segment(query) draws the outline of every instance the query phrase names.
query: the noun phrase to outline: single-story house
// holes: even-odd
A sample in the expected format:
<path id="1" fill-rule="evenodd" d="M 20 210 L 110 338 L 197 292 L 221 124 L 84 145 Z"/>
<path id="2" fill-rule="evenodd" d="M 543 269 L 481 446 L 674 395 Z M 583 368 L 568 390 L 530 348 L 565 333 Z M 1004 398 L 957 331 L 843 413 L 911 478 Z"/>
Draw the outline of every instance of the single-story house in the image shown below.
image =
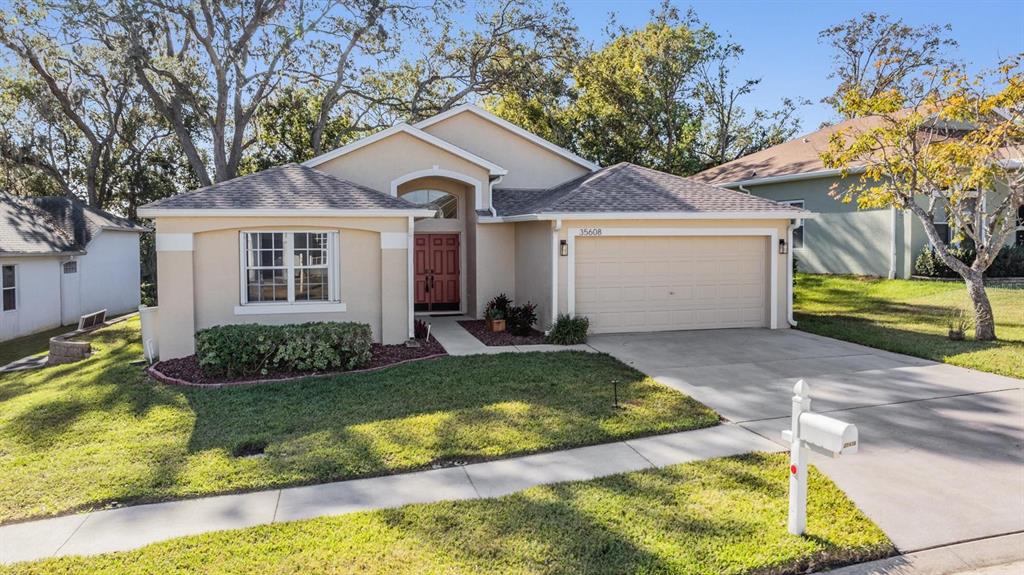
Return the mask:
<path id="1" fill-rule="evenodd" d="M 796 231 L 793 248 L 800 270 L 814 273 L 849 274 L 897 278 L 911 277 L 916 258 L 929 243 L 922 224 L 913 214 L 892 208 L 859 210 L 855 202 L 843 203 L 829 195 L 834 184 L 840 193 L 861 177 L 863 166 L 853 167 L 844 180 L 838 170 L 826 168 L 819 155 L 828 149 L 831 136 L 842 129 L 866 130 L 879 120 L 873 116 L 844 121 L 696 174 L 694 179 L 809 210 L 818 215 Z M 1017 229 L 1006 243 L 1024 245 L 1024 206 L 1017 215 Z M 945 212 L 939 208 L 936 214 L 937 227 L 948 241 L 957 234 L 945 220 Z M 1006 191 L 989 190 L 979 196 L 981 202 L 995 204 L 1006 197 Z"/>
<path id="2" fill-rule="evenodd" d="M 305 162 L 276 167 L 148 204 L 138 214 L 155 220 L 158 275 L 158 343 L 162 360 L 193 354 L 195 331 L 220 324 L 252 322 L 358 321 L 371 325 L 376 341 L 397 344 L 412 336 L 415 316 L 446 313 L 481 317 L 487 301 L 499 293 L 536 304 L 541 328 L 549 328 L 559 313 L 589 316 L 593 332 L 615 332 L 742 327 L 787 328 L 790 311 L 789 232 L 809 211 L 629 164 L 600 167 L 474 105 L 464 105 L 412 125 L 399 124 Z"/>
<path id="3" fill-rule="evenodd" d="M 140 265 L 139 246 L 140 234 L 149 230 L 126 219 L 90 207 L 79 200 L 62 197 L 20 198 L 0 192 L 0 289 L 2 296 L 0 307 L 0 341 L 64 325 L 76 324 L 82 315 L 106 309 L 112 315 L 134 311 L 140 304 Z"/>

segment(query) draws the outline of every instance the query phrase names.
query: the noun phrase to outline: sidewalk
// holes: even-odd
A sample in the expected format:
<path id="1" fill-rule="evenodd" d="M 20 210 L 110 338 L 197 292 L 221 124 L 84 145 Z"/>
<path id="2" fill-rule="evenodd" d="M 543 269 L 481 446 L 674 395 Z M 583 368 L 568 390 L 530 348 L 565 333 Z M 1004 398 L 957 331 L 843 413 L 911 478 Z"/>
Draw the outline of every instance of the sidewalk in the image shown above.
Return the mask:
<path id="1" fill-rule="evenodd" d="M 822 572 L 823 575 L 1019 575 L 1024 572 L 1024 534 L 1018 533 L 940 547 L 861 564 L 853 565 L 835 570 Z"/>
<path id="2" fill-rule="evenodd" d="M 462 315 L 457 316 L 437 316 L 422 318 L 431 324 L 431 335 L 439 341 L 449 354 L 454 356 L 484 354 L 536 352 L 534 351 L 575 351 L 598 352 L 593 348 L 586 344 L 564 346 L 547 344 L 531 345 L 487 346 L 459 325 L 458 321 L 471 319 Z"/>
<path id="3" fill-rule="evenodd" d="M 154 542 L 187 535 L 373 509 L 397 507 L 406 504 L 500 496 L 541 484 L 587 479 L 692 461 L 759 451 L 780 451 L 780 446 L 739 427 L 725 424 L 715 427 L 502 460 L 404 474 L 258 492 L 135 506 L 21 523 L 0 527 L 0 564 L 64 555 L 93 554 L 133 549 Z"/>

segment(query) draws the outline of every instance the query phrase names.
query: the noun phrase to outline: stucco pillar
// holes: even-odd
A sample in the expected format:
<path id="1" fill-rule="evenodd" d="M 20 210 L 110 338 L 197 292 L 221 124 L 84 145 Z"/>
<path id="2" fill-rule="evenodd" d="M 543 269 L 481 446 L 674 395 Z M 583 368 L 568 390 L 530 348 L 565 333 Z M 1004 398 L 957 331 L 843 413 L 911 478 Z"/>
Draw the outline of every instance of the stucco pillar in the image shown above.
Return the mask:
<path id="1" fill-rule="evenodd" d="M 193 269 L 193 235 L 189 233 L 162 233 L 158 231 L 156 237 L 158 292 L 158 301 L 160 320 L 158 333 L 160 359 L 165 360 L 187 356 L 194 353 L 195 315 Z"/>
<path id="2" fill-rule="evenodd" d="M 409 273 L 409 234 L 400 232 L 381 232 L 381 339 L 383 344 L 397 344 L 405 341 L 409 338 L 410 313 L 409 303 L 411 279 Z"/>

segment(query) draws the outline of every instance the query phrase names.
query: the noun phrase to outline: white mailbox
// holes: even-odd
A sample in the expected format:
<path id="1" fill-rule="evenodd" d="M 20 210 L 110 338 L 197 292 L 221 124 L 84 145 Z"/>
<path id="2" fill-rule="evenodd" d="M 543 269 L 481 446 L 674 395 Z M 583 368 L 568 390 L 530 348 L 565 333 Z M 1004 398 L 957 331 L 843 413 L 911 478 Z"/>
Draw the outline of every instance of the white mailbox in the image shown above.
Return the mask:
<path id="1" fill-rule="evenodd" d="M 859 440 L 856 426 L 822 414 L 810 412 L 811 399 L 809 386 L 803 380 L 799 380 L 793 389 L 791 428 L 782 432 L 783 439 L 790 443 L 790 492 L 788 525 L 790 534 L 802 535 L 806 527 L 807 471 L 808 449 L 834 457 L 845 454 L 857 453 Z"/>
<path id="2" fill-rule="evenodd" d="M 858 431 L 855 425 L 817 413 L 809 412 L 803 412 L 800 417 L 799 425 L 800 439 L 806 442 L 811 447 L 833 457 L 844 454 L 857 454 L 858 442 Z"/>

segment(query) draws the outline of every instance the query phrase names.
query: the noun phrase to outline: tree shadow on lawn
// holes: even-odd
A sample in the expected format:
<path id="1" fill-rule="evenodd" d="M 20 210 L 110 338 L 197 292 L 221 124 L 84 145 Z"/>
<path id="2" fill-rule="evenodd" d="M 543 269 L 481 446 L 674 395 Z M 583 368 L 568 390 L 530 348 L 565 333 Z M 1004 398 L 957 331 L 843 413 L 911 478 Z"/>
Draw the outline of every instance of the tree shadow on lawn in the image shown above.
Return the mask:
<path id="1" fill-rule="evenodd" d="M 536 571 L 555 574 L 585 573 L 682 572 L 705 573 L 766 571 L 774 572 L 798 572 L 852 560 L 863 560 L 889 555 L 892 548 L 886 544 L 850 552 L 825 529 L 810 533 L 813 537 L 801 538 L 785 534 L 786 494 L 786 471 L 781 465 L 776 480 L 769 481 L 739 463 L 775 464 L 771 455 L 753 454 L 740 458 L 711 460 L 695 464 L 612 476 L 584 482 L 571 482 L 542 486 L 491 501 L 468 501 L 426 506 L 411 506 L 379 512 L 388 526 L 454 565 L 486 566 L 495 571 Z"/>

